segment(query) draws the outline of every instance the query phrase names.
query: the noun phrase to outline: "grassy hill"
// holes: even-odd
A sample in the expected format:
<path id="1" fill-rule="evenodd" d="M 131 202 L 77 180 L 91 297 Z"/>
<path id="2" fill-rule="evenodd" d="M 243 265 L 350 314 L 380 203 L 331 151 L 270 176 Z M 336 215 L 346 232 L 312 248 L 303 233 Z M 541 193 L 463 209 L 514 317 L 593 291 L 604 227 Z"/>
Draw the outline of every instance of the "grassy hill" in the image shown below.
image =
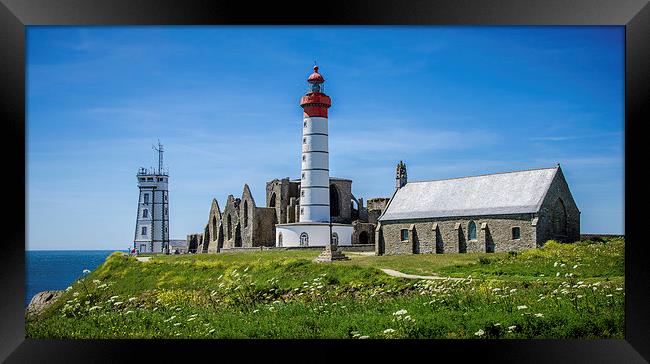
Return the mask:
<path id="1" fill-rule="evenodd" d="M 26 330 L 28 338 L 564 338 L 624 338 L 624 240 L 608 239 L 603 241 L 585 241 L 573 244 L 547 243 L 544 248 L 519 253 L 376 256 L 348 253 L 349 261 L 320 264 L 312 263 L 319 251 L 274 251 L 153 257 L 148 263 L 115 252 L 99 268 L 74 283 L 61 298 L 37 318 L 27 318 Z M 407 273 L 467 278 L 463 280 L 413 280 L 388 276 L 378 268 L 388 268 Z"/>

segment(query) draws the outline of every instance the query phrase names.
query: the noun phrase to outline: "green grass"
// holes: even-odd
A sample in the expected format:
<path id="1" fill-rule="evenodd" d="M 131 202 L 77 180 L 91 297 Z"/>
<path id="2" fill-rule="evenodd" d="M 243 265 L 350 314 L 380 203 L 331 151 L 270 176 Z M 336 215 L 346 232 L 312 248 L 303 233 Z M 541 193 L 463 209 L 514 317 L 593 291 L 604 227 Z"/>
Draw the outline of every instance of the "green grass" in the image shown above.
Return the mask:
<path id="1" fill-rule="evenodd" d="M 155 256 L 147 263 L 115 253 L 99 268 L 73 284 L 67 292 L 38 318 L 28 318 L 26 327 L 27 337 L 34 338 L 364 338 L 597 338 L 623 338 L 624 315 L 623 264 L 624 240 L 610 239 L 603 243 L 583 242 L 575 244 L 548 243 L 544 248 L 521 253 L 384 256 L 380 257 L 349 253 L 350 261 L 321 264 L 311 262 L 319 251 L 274 251 L 173 256 Z M 388 268 L 410 273 L 473 278 L 463 281 L 436 280 L 432 281 L 412 280 L 390 277 L 377 268 Z"/>

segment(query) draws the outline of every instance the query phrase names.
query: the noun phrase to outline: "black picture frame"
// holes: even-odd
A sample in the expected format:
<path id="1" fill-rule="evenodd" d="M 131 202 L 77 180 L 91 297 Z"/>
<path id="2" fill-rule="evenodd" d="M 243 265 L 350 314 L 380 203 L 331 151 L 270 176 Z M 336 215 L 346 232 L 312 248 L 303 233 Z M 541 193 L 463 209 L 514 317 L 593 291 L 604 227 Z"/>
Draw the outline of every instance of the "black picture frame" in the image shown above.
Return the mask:
<path id="1" fill-rule="evenodd" d="M 253 3 L 239 1 L 165 0 L 0 0 L 0 74 L 2 95 L 0 99 L 3 127 L 4 200 L 8 202 L 4 239 L 0 253 L 0 358 L 10 363 L 27 362 L 65 362 L 168 361 L 187 360 L 190 354 L 205 354 L 210 362 L 233 356 L 245 362 L 255 356 L 264 361 L 300 362 L 333 361 L 352 359 L 365 361 L 386 360 L 439 360 L 495 362 L 594 363 L 637 363 L 650 361 L 649 289 L 650 277 L 648 268 L 649 244 L 641 235 L 641 207 L 643 192 L 638 186 L 644 182 L 643 168 L 634 162 L 642 160 L 648 145 L 642 144 L 642 124 L 649 121 L 650 9 L 646 0 L 604 0 L 546 1 L 518 0 L 375 1 L 358 0 L 296 3 L 272 1 Z M 625 25 L 625 273 L 625 340 L 417 340 L 386 341 L 292 340 L 37 340 L 25 339 L 23 297 L 25 293 L 26 183 L 25 62 L 25 27 L 31 25 L 161 25 L 166 24 L 180 25 L 191 24 L 251 24 L 308 25 L 312 24 L 411 25 Z"/>

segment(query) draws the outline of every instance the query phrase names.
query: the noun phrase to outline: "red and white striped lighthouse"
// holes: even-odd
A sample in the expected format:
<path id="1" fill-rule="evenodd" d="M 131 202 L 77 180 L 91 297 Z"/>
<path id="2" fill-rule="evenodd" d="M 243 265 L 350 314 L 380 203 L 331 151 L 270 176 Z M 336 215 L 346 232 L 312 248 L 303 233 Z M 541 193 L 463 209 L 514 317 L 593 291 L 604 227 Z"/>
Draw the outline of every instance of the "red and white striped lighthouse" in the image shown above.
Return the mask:
<path id="1" fill-rule="evenodd" d="M 303 109 L 303 126 L 302 149 L 301 182 L 300 212 L 299 221 L 304 222 L 330 222 L 329 185 L 329 161 L 328 138 L 328 109 L 331 105 L 331 98 L 324 93 L 324 78 L 318 72 L 318 67 L 314 65 L 314 71 L 308 78 L 309 88 L 306 95 L 301 97 L 300 104 Z"/>
<path id="2" fill-rule="evenodd" d="M 302 141 L 300 191 L 299 204 L 300 210 L 297 222 L 280 224 L 276 224 L 276 246 L 291 247 L 325 246 L 335 239 L 339 245 L 351 245 L 353 228 L 351 224 L 330 223 L 330 185 L 329 162 L 328 133 L 328 110 L 331 105 L 331 98 L 324 93 L 324 77 L 318 72 L 319 68 L 315 65 L 313 73 L 307 78 L 308 86 L 307 93 L 300 98 L 300 105 L 303 110 L 303 128 Z"/>

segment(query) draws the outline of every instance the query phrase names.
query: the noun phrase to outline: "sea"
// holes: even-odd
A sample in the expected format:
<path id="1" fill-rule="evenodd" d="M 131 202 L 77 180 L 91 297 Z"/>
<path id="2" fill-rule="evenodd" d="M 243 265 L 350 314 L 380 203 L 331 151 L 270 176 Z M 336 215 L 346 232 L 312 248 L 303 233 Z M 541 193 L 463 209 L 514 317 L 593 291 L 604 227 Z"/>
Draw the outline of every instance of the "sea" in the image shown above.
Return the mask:
<path id="1" fill-rule="evenodd" d="M 84 269 L 93 270 L 102 264 L 109 255 L 118 250 L 32 250 L 26 252 L 26 292 L 24 304 L 27 307 L 31 299 L 36 293 L 47 290 L 64 290 L 76 280 L 82 276 Z"/>

